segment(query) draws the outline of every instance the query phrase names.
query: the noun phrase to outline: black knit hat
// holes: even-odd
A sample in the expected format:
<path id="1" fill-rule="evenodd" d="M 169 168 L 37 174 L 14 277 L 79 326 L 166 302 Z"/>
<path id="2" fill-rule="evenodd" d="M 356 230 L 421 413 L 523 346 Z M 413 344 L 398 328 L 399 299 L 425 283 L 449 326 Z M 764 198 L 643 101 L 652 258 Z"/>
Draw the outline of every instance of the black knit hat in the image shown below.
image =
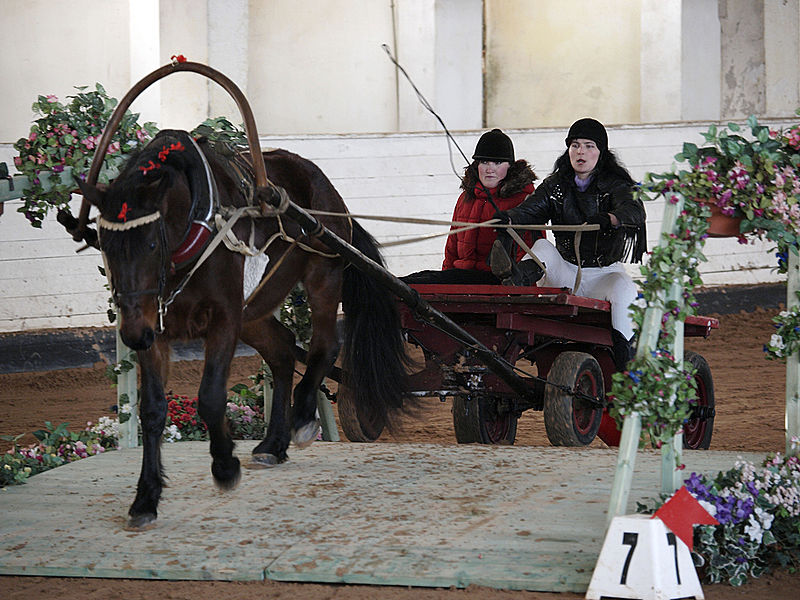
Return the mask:
<path id="1" fill-rule="evenodd" d="M 472 158 L 476 160 L 487 160 L 497 162 L 506 162 L 515 163 L 514 149 L 513 144 L 511 139 L 499 129 L 494 129 L 483 134 L 477 144 Z"/>
<path id="2" fill-rule="evenodd" d="M 583 118 L 572 124 L 564 141 L 568 147 L 574 139 L 586 139 L 594 141 L 601 152 L 607 150 L 608 146 L 608 140 L 607 133 L 604 126 L 597 120 L 589 118 Z"/>

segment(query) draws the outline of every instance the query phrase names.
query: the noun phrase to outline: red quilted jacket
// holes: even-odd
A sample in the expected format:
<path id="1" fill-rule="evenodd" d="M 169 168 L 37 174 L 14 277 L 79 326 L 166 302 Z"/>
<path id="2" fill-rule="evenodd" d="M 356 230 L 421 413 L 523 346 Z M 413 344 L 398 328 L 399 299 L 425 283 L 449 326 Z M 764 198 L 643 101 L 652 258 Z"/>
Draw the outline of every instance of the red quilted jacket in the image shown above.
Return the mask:
<path id="1" fill-rule="evenodd" d="M 482 227 L 460 232 L 448 237 L 445 247 L 445 255 L 442 269 L 470 269 L 489 271 L 487 259 L 496 236 L 495 229 L 488 227 Z M 495 203 L 500 210 L 507 210 L 515 207 L 534 191 L 534 183 L 535 175 L 525 160 L 519 160 L 510 167 L 507 176 L 497 188 L 489 190 Z M 497 210 L 490 202 L 481 186 L 475 186 L 469 173 L 474 163 L 468 169 L 462 186 L 471 185 L 458 198 L 452 218 L 453 221 L 474 223 L 489 221 Z M 522 237 L 530 247 L 536 238 L 542 237 L 542 232 L 526 232 Z M 516 258 L 517 262 L 524 254 L 521 249 Z M 451 229 L 459 228 L 455 225 Z"/>

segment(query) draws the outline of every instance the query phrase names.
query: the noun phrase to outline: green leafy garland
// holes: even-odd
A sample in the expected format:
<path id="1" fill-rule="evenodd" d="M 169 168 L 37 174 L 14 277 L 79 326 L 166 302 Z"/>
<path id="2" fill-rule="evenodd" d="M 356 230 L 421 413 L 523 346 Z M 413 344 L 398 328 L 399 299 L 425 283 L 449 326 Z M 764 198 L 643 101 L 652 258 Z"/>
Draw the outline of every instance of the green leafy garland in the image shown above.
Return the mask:
<path id="1" fill-rule="evenodd" d="M 641 417 L 642 429 L 640 445 L 644 446 L 648 440 L 656 448 L 672 440 L 690 416 L 693 403 L 697 402 L 693 368 L 689 371 L 672 353 L 675 340 L 675 321 L 685 321 L 687 315 L 696 313 L 697 304 L 693 289 L 702 283 L 699 271 L 700 264 L 706 261 L 703 251 L 710 212 L 705 205 L 685 199 L 683 208 L 678 216 L 673 232 L 662 233 L 661 243 L 654 248 L 647 263 L 640 268 L 643 277 L 639 299 L 630 308 L 638 330 L 641 332 L 647 308 L 663 312 L 662 325 L 655 347 L 648 353 L 638 353 L 625 371 L 614 373 L 611 394 L 613 403 L 609 410 L 620 426 L 626 416 L 635 413 Z M 645 193 L 653 182 L 648 173 L 642 186 L 636 193 L 642 199 L 651 200 Z M 669 290 L 676 281 L 681 287 L 680 299 L 666 299 Z M 666 194 L 666 201 L 675 204 L 680 200 L 673 194 Z"/>

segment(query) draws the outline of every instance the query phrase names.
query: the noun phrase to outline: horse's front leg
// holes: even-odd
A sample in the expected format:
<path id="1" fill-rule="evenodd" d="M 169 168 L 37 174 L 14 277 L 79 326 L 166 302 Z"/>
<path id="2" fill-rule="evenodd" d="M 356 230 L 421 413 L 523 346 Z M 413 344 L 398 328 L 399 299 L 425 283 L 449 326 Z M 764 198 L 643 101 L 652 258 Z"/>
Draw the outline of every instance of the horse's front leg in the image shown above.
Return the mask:
<path id="1" fill-rule="evenodd" d="M 166 341 L 158 340 L 151 348 L 137 353 L 141 374 L 141 390 L 139 406 L 139 416 L 142 430 L 143 452 L 141 470 L 137 487 L 137 495 L 129 510 L 128 528 L 141 530 L 153 526 L 157 518 L 157 509 L 163 486 L 163 470 L 160 453 L 162 436 L 166 420 L 167 408 L 163 387 L 168 368 L 169 358 L 169 346 Z"/>
<path id="2" fill-rule="evenodd" d="M 227 381 L 237 339 L 237 328 L 230 324 L 218 327 L 206 337 L 206 351 L 204 371 L 198 395 L 198 412 L 208 428 L 210 443 L 210 453 L 212 457 L 212 473 L 218 487 L 226 490 L 235 488 L 240 478 L 240 464 L 238 458 L 233 455 L 234 445 L 226 419 L 227 393 Z"/>

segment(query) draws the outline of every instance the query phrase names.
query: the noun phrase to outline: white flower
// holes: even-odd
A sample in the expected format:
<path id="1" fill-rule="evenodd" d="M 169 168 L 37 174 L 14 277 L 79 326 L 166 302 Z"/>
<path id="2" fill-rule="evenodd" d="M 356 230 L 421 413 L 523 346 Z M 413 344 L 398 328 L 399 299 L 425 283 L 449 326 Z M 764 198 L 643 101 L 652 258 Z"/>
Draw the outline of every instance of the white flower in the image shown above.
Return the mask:
<path id="1" fill-rule="evenodd" d="M 744 532 L 748 537 L 751 540 L 757 544 L 761 544 L 763 536 L 763 530 L 761 524 L 755 519 L 754 515 L 751 514 L 748 520 L 748 525 L 744 527 Z"/>
<path id="2" fill-rule="evenodd" d="M 771 336 L 769 345 L 774 349 L 781 350 L 785 348 L 785 345 L 782 336 L 776 333 Z"/>
<path id="3" fill-rule="evenodd" d="M 772 523 L 774 519 L 774 515 L 766 511 L 759 507 L 756 507 L 754 512 L 758 517 L 764 529 L 770 529 Z M 753 515 L 751 515 L 749 519 L 753 519 Z"/>
<path id="4" fill-rule="evenodd" d="M 716 516 L 717 508 L 714 504 L 704 500 L 698 500 L 699 504 L 712 516 Z"/>
<path id="5" fill-rule="evenodd" d="M 164 429 L 163 435 L 166 442 L 171 443 L 175 442 L 181 439 L 181 434 L 178 429 L 177 425 L 173 424 Z"/>

